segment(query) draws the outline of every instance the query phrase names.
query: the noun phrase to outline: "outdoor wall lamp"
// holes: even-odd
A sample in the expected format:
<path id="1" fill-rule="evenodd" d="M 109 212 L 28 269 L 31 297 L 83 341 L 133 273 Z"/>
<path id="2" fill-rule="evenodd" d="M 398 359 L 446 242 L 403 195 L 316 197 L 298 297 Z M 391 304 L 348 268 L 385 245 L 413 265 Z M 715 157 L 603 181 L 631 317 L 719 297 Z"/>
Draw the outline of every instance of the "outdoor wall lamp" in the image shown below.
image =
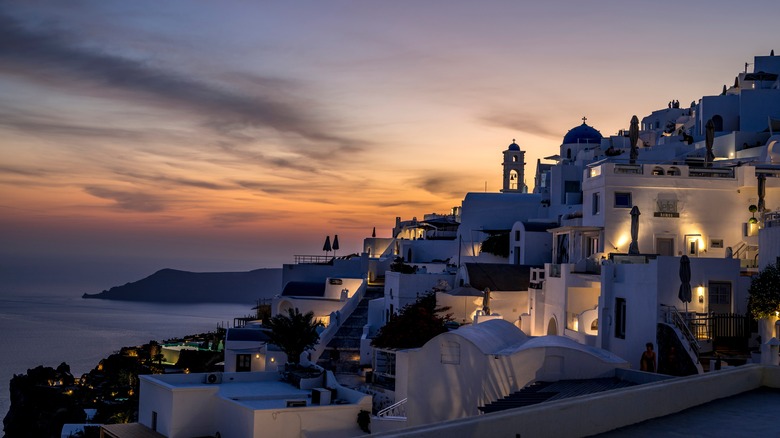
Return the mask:
<path id="1" fill-rule="evenodd" d="M 704 287 L 701 283 L 697 288 L 698 298 L 698 302 L 701 304 L 705 303 L 704 302 Z"/>

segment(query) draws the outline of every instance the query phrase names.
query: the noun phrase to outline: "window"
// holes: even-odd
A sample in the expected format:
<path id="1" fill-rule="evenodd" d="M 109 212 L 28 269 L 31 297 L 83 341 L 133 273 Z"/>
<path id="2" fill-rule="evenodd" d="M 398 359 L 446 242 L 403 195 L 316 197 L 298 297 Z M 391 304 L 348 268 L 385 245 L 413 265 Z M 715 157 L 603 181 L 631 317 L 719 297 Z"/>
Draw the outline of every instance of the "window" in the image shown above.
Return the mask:
<path id="1" fill-rule="evenodd" d="M 236 357 L 236 372 L 247 372 L 251 371 L 251 354 L 237 354 Z"/>
<path id="2" fill-rule="evenodd" d="M 709 311 L 716 313 L 727 313 L 731 312 L 731 302 L 732 288 L 730 282 L 712 281 L 708 285 L 708 295 Z"/>
<path id="3" fill-rule="evenodd" d="M 723 239 L 712 239 L 710 243 L 710 247 L 714 249 L 722 249 L 724 246 Z"/>
<path id="4" fill-rule="evenodd" d="M 652 174 L 653 175 L 664 175 L 664 171 L 663 168 L 657 166 L 653 169 Z"/>
<path id="5" fill-rule="evenodd" d="M 152 416 L 151 427 L 152 431 L 157 431 L 158 415 L 159 414 L 155 411 L 152 411 Z"/>
<path id="6" fill-rule="evenodd" d="M 632 196 L 630 192 L 615 192 L 614 204 L 615 208 L 630 208 L 633 206 L 632 201 Z"/>
<path id="7" fill-rule="evenodd" d="M 441 364 L 460 364 L 460 346 L 458 342 L 451 341 L 447 341 L 442 343 L 441 348 Z"/>
<path id="8" fill-rule="evenodd" d="M 520 230 L 515 230 L 515 239 L 513 240 L 517 241 L 520 241 Z"/>
<path id="9" fill-rule="evenodd" d="M 599 252 L 599 240 L 598 236 L 588 236 L 586 240 L 587 244 L 586 253 L 586 257 L 589 257 Z"/>
<path id="10" fill-rule="evenodd" d="M 600 192 L 594 192 L 592 196 L 592 214 L 597 216 L 600 212 Z"/>
<path id="11" fill-rule="evenodd" d="M 626 329 L 626 300 L 623 298 L 615 298 L 615 338 L 625 339 Z"/>

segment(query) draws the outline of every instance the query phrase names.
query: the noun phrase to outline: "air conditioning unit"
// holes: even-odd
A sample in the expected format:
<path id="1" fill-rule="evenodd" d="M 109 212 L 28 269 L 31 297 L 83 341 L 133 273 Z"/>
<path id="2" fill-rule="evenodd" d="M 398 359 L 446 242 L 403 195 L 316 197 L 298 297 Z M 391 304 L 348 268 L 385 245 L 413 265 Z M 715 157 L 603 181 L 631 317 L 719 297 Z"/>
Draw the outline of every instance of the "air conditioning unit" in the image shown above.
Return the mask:
<path id="1" fill-rule="evenodd" d="M 204 383 L 209 384 L 218 384 L 222 382 L 222 374 L 220 373 L 210 373 L 206 375 L 204 379 Z"/>
<path id="2" fill-rule="evenodd" d="M 313 388 L 311 396 L 312 404 L 321 405 L 329 405 L 331 402 L 331 390 L 324 388 Z"/>

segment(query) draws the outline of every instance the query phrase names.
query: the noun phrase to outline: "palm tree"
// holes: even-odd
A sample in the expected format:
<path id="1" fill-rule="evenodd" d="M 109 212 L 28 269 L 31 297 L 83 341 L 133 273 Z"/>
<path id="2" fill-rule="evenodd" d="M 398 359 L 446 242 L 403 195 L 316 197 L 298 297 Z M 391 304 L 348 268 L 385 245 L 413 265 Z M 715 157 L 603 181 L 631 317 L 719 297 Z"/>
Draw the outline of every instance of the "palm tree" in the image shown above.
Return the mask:
<path id="1" fill-rule="evenodd" d="M 316 329 L 322 324 L 318 322 L 314 322 L 314 313 L 310 311 L 305 314 L 301 314 L 297 309 L 288 309 L 287 315 L 282 314 L 278 314 L 270 318 L 268 326 L 272 329 L 269 335 L 271 343 L 275 344 L 286 353 L 288 362 L 294 364 L 299 364 L 301 354 L 307 350 L 311 349 L 315 346 L 319 339 L 319 335 Z"/>

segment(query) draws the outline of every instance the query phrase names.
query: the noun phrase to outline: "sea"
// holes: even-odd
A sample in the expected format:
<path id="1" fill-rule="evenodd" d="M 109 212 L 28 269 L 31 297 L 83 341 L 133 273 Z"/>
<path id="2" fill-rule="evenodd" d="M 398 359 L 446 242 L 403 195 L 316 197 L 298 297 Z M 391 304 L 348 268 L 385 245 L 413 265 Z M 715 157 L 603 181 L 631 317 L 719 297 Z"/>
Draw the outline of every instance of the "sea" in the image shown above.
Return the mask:
<path id="1" fill-rule="evenodd" d="M 55 367 L 64 362 L 70 366 L 72 374 L 78 377 L 94 368 L 101 359 L 125 346 L 141 345 L 152 340 L 158 341 L 193 334 L 214 331 L 218 325 L 230 327 L 234 318 L 250 314 L 252 305 L 216 303 L 202 304 L 169 304 L 91 299 L 83 299 L 79 296 L 55 295 L 16 295 L 4 293 L 0 296 L 0 420 L 5 417 L 10 407 L 9 383 L 14 374 L 22 374 L 39 365 Z"/>

